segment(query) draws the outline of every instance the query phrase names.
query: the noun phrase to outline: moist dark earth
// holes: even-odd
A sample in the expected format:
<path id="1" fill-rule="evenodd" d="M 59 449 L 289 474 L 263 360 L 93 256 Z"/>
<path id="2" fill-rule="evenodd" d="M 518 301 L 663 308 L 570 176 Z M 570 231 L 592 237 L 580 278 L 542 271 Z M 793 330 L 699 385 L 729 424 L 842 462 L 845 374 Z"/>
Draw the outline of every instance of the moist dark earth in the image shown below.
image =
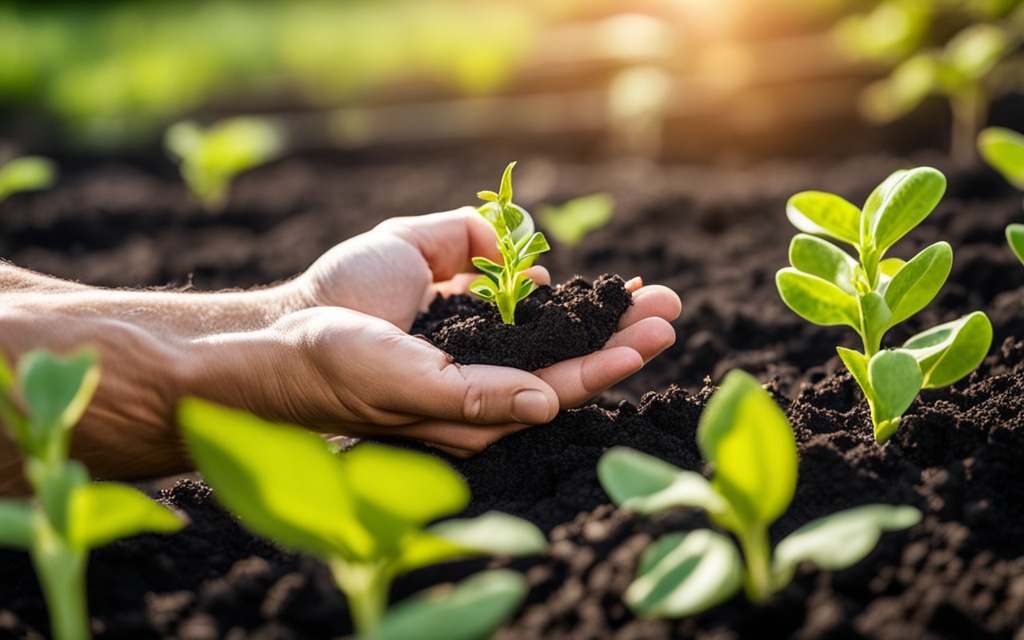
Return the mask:
<path id="1" fill-rule="evenodd" d="M 496 508 L 531 520 L 551 536 L 550 549 L 541 557 L 466 561 L 423 570 L 397 581 L 394 600 L 432 584 L 461 578 L 487 566 L 509 565 L 524 572 L 533 588 L 519 614 L 496 634 L 500 638 L 900 638 L 1024 638 L 1024 347 L 1024 270 L 1003 240 L 1005 224 L 1024 219 L 1022 196 L 980 163 L 956 168 L 940 152 L 876 153 L 845 158 L 757 161 L 741 166 L 663 165 L 641 160 L 579 160 L 492 150 L 349 157 L 294 157 L 259 169 L 238 179 L 227 211 L 211 217 L 192 204 L 172 169 L 158 160 L 69 162 L 59 186 L 50 192 L 18 195 L 0 205 L 0 256 L 24 267 L 96 285 L 199 290 L 261 286 L 296 275 L 329 247 L 392 216 L 418 214 L 470 204 L 512 158 L 518 160 L 516 200 L 529 209 L 604 190 L 617 200 L 614 220 L 573 247 L 556 246 L 541 258 L 555 283 L 594 282 L 605 273 L 667 285 L 683 299 L 676 344 L 638 373 L 583 407 L 563 412 L 551 423 L 511 435 L 470 460 L 448 460 L 466 477 L 473 491 L 470 515 Z M 833 573 L 802 566 L 793 583 L 760 608 L 739 597 L 689 620 L 636 620 L 620 601 L 645 545 L 665 532 L 707 526 L 702 515 L 684 510 L 646 519 L 612 508 L 596 480 L 596 462 L 609 446 L 628 445 L 689 469 L 703 469 L 694 439 L 697 420 L 716 383 L 732 368 L 743 368 L 764 382 L 792 421 L 799 448 L 799 484 L 793 504 L 771 530 L 774 541 L 819 515 L 870 502 L 913 505 L 925 512 L 921 523 L 904 532 L 886 534 L 871 555 L 851 569 Z M 914 333 L 978 309 L 990 315 L 996 333 L 990 354 L 976 372 L 950 388 L 923 392 L 906 413 L 904 424 L 885 447 L 874 444 L 866 403 L 836 355 L 835 346 L 857 347 L 852 329 L 809 326 L 783 305 L 773 283 L 794 231 L 785 216 L 785 200 L 802 189 L 830 190 L 859 204 L 891 170 L 935 165 L 950 179 L 947 194 L 934 213 L 890 252 L 905 259 L 939 239 L 952 243 L 955 264 L 947 284 L 930 306 L 885 336 L 884 345 L 895 346 Z M 319 562 L 291 554 L 251 536 L 217 505 L 207 486 L 186 478 L 159 496 L 190 519 L 190 525 L 172 536 L 143 535 L 94 551 L 89 568 L 90 609 L 97 638 L 330 638 L 351 632 L 345 603 Z M 0 553 L 0 637 L 47 637 L 45 608 L 26 554 L 5 550 Z M 591 304 L 613 323 L 621 309 Z"/>

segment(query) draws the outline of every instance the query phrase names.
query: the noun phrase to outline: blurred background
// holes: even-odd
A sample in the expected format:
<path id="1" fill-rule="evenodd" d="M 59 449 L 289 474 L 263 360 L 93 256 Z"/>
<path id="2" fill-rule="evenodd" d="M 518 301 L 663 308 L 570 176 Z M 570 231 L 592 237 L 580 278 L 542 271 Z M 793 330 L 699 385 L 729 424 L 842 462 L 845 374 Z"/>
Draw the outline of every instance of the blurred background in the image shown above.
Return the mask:
<path id="1" fill-rule="evenodd" d="M 180 0 L 92 1 L 4 0 L 0 4 L 0 153 L 119 154 L 158 151 L 167 126 L 186 117 L 204 123 L 240 114 L 261 115 L 283 128 L 291 152 L 461 146 L 499 141 L 532 150 L 584 158 L 633 154 L 663 161 L 733 161 L 790 155 L 845 154 L 881 148 L 899 150 L 929 145 L 958 153 L 981 124 L 1020 124 L 1024 67 L 1018 59 L 1024 15 L 1020 0 Z"/>

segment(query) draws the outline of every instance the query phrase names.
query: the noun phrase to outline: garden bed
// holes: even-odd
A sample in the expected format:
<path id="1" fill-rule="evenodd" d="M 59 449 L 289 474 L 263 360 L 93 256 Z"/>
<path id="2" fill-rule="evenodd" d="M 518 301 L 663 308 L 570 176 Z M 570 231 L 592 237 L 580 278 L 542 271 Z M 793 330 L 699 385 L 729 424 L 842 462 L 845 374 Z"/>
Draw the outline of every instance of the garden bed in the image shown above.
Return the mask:
<path id="1" fill-rule="evenodd" d="M 520 615 L 498 633 L 500 638 L 949 638 L 1014 638 L 1024 618 L 1024 373 L 1024 268 L 1004 244 L 1004 225 L 1024 218 L 1020 195 L 984 166 L 953 170 L 939 154 L 924 152 L 910 156 L 871 155 L 835 161 L 775 161 L 739 168 L 664 166 L 637 160 L 580 163 L 535 156 L 517 156 L 516 200 L 525 206 L 608 190 L 618 201 L 614 220 L 573 248 L 558 246 L 541 258 L 557 282 L 609 273 L 667 285 L 683 299 L 676 344 L 640 372 L 598 398 L 595 404 L 560 414 L 552 423 L 514 434 L 468 461 L 451 461 L 473 488 L 472 514 L 496 508 L 535 521 L 552 539 L 548 555 L 509 563 L 525 572 L 533 589 Z M 213 217 L 193 206 L 170 167 L 104 163 L 71 170 L 53 192 L 20 195 L 0 205 L 0 257 L 39 271 L 101 285 L 213 289 L 267 284 L 296 274 L 329 247 L 385 219 L 472 204 L 474 191 L 492 184 L 508 154 L 493 150 L 486 158 L 459 154 L 351 161 L 322 158 L 287 159 L 242 177 L 227 212 Z M 871 501 L 914 505 L 925 513 L 921 523 L 905 532 L 887 534 L 866 560 L 837 574 L 802 567 L 793 583 L 760 609 L 738 598 L 690 620 L 636 621 L 620 601 L 645 543 L 668 530 L 700 526 L 702 515 L 678 512 L 646 520 L 610 507 L 594 473 L 599 456 L 612 445 L 629 445 L 689 469 L 700 468 L 693 430 L 714 384 L 731 368 L 743 368 L 768 384 L 794 424 L 800 455 L 800 477 L 793 505 L 771 530 L 775 540 L 817 516 Z M 950 178 L 947 194 L 934 213 L 891 252 L 905 259 L 938 239 L 952 243 L 955 264 L 948 282 L 931 306 L 890 332 L 886 345 L 976 309 L 988 313 L 996 333 L 990 354 L 975 374 L 948 389 L 924 392 L 907 411 L 904 424 L 885 448 L 874 444 L 866 403 L 836 355 L 835 346 L 856 346 L 852 330 L 810 326 L 783 305 L 773 282 L 795 230 L 785 219 L 785 200 L 797 191 L 820 188 L 860 202 L 892 169 L 935 165 Z M 144 535 L 95 551 L 89 569 L 90 606 L 97 638 L 328 638 L 349 632 L 346 606 L 324 567 L 253 538 L 217 507 L 206 486 L 188 479 L 164 493 L 163 499 L 189 517 L 191 524 L 173 536 Z M 45 610 L 26 554 L 1 551 L 0 637 L 46 637 Z M 435 582 L 462 577 L 498 560 L 463 562 L 414 573 L 396 583 L 396 598 Z"/>

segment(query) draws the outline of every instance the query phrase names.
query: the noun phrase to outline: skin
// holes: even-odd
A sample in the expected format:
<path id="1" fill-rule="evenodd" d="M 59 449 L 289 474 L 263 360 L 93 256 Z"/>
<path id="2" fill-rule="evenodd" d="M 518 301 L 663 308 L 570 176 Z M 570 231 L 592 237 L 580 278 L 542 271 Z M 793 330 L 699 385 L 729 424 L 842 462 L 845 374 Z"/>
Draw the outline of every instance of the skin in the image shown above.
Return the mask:
<path id="1" fill-rule="evenodd" d="M 406 435 L 461 457 L 475 454 L 509 433 L 552 420 L 559 410 L 578 405 L 636 371 L 676 340 L 671 322 L 680 312 L 680 299 L 668 288 L 629 281 L 634 300 L 608 344 L 598 352 L 532 372 L 486 365 L 458 365 L 426 341 L 407 333 L 417 313 L 436 295 L 464 291 L 474 277 L 471 257 L 481 255 L 500 261 L 491 227 L 471 208 L 422 216 L 395 218 L 332 248 L 297 278 L 265 289 L 208 293 L 104 289 L 58 280 L 0 262 L 0 347 L 10 363 L 36 347 L 65 353 L 91 343 L 100 353 L 101 383 L 88 409 L 73 432 L 71 453 L 99 479 L 135 479 L 183 472 L 192 468 L 174 420 L 177 400 L 193 395 L 251 412 L 266 419 L 297 424 L 327 435 Z M 0 437 L 0 493 L 13 494 L 25 491 L 19 455 L 5 432 Z M 550 275 L 541 267 L 530 271 L 536 281 L 547 284 Z"/>

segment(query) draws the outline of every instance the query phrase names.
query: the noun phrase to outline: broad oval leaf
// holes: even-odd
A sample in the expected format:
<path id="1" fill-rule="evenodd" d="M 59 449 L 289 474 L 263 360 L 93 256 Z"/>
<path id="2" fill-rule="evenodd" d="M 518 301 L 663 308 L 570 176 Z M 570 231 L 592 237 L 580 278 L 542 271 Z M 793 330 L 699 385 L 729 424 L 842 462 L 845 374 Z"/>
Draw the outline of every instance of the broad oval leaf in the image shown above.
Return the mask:
<path id="1" fill-rule="evenodd" d="M 967 82 L 975 82 L 991 70 L 994 65 L 1007 53 L 1008 35 L 1005 27 L 986 23 L 976 23 L 967 26 L 954 35 L 946 44 L 944 50 L 946 63 L 957 71 Z"/>
<path id="2" fill-rule="evenodd" d="M 857 563 L 874 548 L 883 532 L 906 529 L 918 523 L 922 517 L 920 511 L 914 507 L 871 504 L 842 511 L 819 518 L 804 525 L 779 542 L 774 551 L 773 568 L 773 578 L 776 588 L 781 588 L 790 582 L 798 564 L 809 560 L 822 570 L 834 571 L 847 568 Z"/>
<path id="3" fill-rule="evenodd" d="M 67 357 L 61 357 L 43 350 L 32 351 L 21 358 L 16 366 L 22 396 L 28 407 L 31 424 L 37 429 L 43 429 L 46 433 L 35 433 L 36 437 L 47 441 L 56 434 L 49 431 L 50 429 L 62 431 L 74 425 L 85 411 L 99 382 L 99 370 L 96 353 L 91 349 L 85 349 Z"/>
<path id="4" fill-rule="evenodd" d="M 359 635 L 357 640 L 477 640 L 489 637 L 497 628 L 511 617 L 526 597 L 529 587 L 524 577 L 509 569 L 497 569 L 472 576 L 453 586 L 441 585 L 396 604 L 385 616 L 378 627 L 373 630 Z"/>
<path id="5" fill-rule="evenodd" d="M 707 529 L 701 529 L 685 534 L 669 534 L 659 539 L 645 550 L 638 567 L 636 578 L 624 593 L 624 601 L 638 616 L 646 618 L 678 618 L 694 615 L 729 600 L 739 591 L 743 580 L 743 563 L 736 546 L 727 537 Z"/>
<path id="6" fill-rule="evenodd" d="M 908 318 L 922 309 L 933 300 L 947 279 L 952 265 L 952 249 L 947 242 L 938 242 L 926 248 L 908 262 L 894 275 L 886 288 L 884 298 L 892 314 L 891 324 L 896 324 Z"/>
<path id="7" fill-rule="evenodd" d="M 474 294 L 487 301 L 493 302 L 495 300 L 497 293 L 496 285 L 488 275 L 479 277 L 470 284 L 469 291 Z"/>
<path id="8" fill-rule="evenodd" d="M 777 288 L 786 305 L 803 318 L 815 324 L 824 326 L 841 325 L 859 328 L 859 310 L 856 298 L 825 279 L 799 271 L 793 268 L 783 268 L 776 275 Z"/>
<path id="9" fill-rule="evenodd" d="M 548 544 L 546 538 L 539 528 L 531 522 L 521 518 L 497 511 L 490 511 L 473 518 L 445 520 L 429 527 L 427 531 L 432 534 L 468 549 L 487 554 L 517 556 L 542 553 Z"/>
<path id="10" fill-rule="evenodd" d="M 898 420 L 912 403 L 921 389 L 923 378 L 918 362 L 910 353 L 902 349 L 888 349 L 875 354 L 868 363 L 868 374 L 871 388 L 869 398 L 872 410 L 872 417 L 876 430 L 876 438 L 882 443 L 887 437 L 878 437 L 878 429 L 880 425 Z"/>
<path id="11" fill-rule="evenodd" d="M 589 233 L 606 225 L 612 217 L 615 204 L 614 199 L 609 193 L 598 193 L 569 200 L 558 207 L 545 207 L 538 212 L 540 222 L 554 240 L 568 246 L 575 246 Z"/>
<path id="12" fill-rule="evenodd" d="M 867 233 L 869 228 L 866 224 L 875 218 L 880 207 L 887 197 L 892 188 L 907 172 L 907 170 L 901 169 L 893 172 L 874 189 L 867 199 L 863 208 L 863 217 L 862 221 L 865 225 L 862 232 Z"/>
<path id="13" fill-rule="evenodd" d="M 983 312 L 974 312 L 956 320 L 933 327 L 910 338 L 902 347 L 916 359 L 924 376 L 923 388 L 938 388 L 952 384 L 972 371 L 979 365 L 988 353 L 992 341 L 993 331 L 991 323 Z"/>
<path id="14" fill-rule="evenodd" d="M 871 222 L 870 230 L 874 247 L 881 253 L 891 246 L 922 221 L 932 212 L 943 196 L 946 186 L 946 180 L 942 173 L 930 167 L 919 167 L 905 172 L 892 186 Z"/>
<path id="15" fill-rule="evenodd" d="M 534 232 L 522 249 L 519 253 L 519 257 L 523 259 L 541 254 L 550 250 L 550 246 L 542 233 L 538 232 Z"/>
<path id="16" fill-rule="evenodd" d="M 856 260 L 832 243 L 817 237 L 805 234 L 797 234 L 790 243 L 789 258 L 792 265 L 797 270 L 824 279 L 850 295 L 857 295 L 853 285 L 854 270 L 857 265 Z"/>
<path id="17" fill-rule="evenodd" d="M 1012 224 L 1007 226 L 1005 231 L 1008 243 L 1011 248 L 1020 261 L 1024 264 L 1024 224 Z"/>
<path id="18" fill-rule="evenodd" d="M 805 233 L 828 236 L 858 246 L 860 241 L 860 225 L 861 211 L 856 206 L 837 195 L 819 191 L 805 191 L 792 196 L 787 203 L 786 214 L 791 223 Z"/>
<path id="19" fill-rule="evenodd" d="M 999 127 L 990 127 L 981 131 L 978 137 L 977 144 L 981 156 L 1009 182 L 1017 188 L 1024 191 L 1024 134 L 1010 129 Z"/>
<path id="20" fill-rule="evenodd" d="M 24 500 L 8 499 L 0 499 L 0 546 L 27 549 L 31 546 L 34 535 L 34 513 L 30 503 Z"/>
<path id="21" fill-rule="evenodd" d="M 255 532 L 292 549 L 309 552 L 322 558 L 337 556 L 349 561 L 369 558 L 375 549 L 373 536 L 356 517 L 352 493 L 338 458 L 320 437 L 300 428 L 267 422 L 253 415 L 194 398 L 187 398 L 179 404 L 178 419 L 192 458 L 206 483 L 212 487 L 218 500 Z"/>
<path id="22" fill-rule="evenodd" d="M 714 473 L 712 485 L 726 500 L 741 523 L 767 526 L 781 515 L 789 505 L 795 492 L 797 473 L 797 452 L 794 434 L 786 416 L 755 378 L 740 370 L 731 370 L 725 377 L 720 387 L 708 402 L 698 424 L 697 441 L 704 459 L 713 465 Z"/>
<path id="23" fill-rule="evenodd" d="M 136 490 L 127 486 L 110 483 L 91 483 L 79 487 L 72 493 L 68 529 L 68 541 L 74 548 L 84 551 L 105 545 L 121 538 L 144 532 L 171 533 L 181 528 L 183 523 L 172 511 Z"/>
<path id="24" fill-rule="evenodd" d="M 472 264 L 494 282 L 498 282 L 504 267 L 484 257 L 474 257 L 472 260 Z"/>
<path id="25" fill-rule="evenodd" d="M 598 465 L 598 477 L 604 489 L 617 506 L 644 514 L 649 514 L 676 507 L 689 507 L 702 508 L 711 513 L 721 512 L 727 507 L 721 497 L 717 495 L 709 482 L 696 472 L 683 470 L 656 457 L 625 447 L 614 447 L 601 456 Z"/>

